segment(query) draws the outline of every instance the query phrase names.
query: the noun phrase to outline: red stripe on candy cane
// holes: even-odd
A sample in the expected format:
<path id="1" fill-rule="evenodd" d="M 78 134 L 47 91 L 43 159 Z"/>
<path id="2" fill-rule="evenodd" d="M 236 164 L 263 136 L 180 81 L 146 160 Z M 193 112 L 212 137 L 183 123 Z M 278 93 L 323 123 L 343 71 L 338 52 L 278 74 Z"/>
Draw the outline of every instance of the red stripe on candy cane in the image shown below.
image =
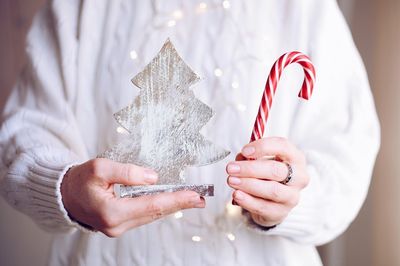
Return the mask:
<path id="1" fill-rule="evenodd" d="M 312 94 L 315 81 L 315 69 L 309 57 L 299 52 L 293 51 L 295 52 L 290 52 L 283 55 L 275 62 L 271 69 L 267 80 L 262 98 L 256 119 L 254 125 L 251 137 L 251 142 L 256 140 L 262 138 L 264 133 L 265 127 L 272 104 L 274 95 L 276 91 L 278 83 L 284 69 L 289 65 L 293 63 L 297 63 L 301 65 L 303 69 L 305 77 L 300 91 L 298 96 L 306 100 L 310 98 Z"/>

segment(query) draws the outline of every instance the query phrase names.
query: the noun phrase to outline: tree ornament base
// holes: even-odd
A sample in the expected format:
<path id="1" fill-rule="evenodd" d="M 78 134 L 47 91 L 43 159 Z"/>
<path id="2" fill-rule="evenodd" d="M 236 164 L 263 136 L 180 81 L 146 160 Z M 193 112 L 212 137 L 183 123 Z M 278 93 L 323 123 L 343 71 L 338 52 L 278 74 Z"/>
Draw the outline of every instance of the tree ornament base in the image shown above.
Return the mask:
<path id="1" fill-rule="evenodd" d="M 210 184 L 192 185 L 188 185 L 185 184 L 181 185 L 153 185 L 137 186 L 133 186 L 115 185 L 115 194 L 122 198 L 127 197 L 131 197 L 131 198 L 148 195 L 153 195 L 164 192 L 190 191 L 195 191 L 201 196 L 205 197 L 206 196 L 211 197 L 209 196 L 214 196 L 214 185 Z"/>

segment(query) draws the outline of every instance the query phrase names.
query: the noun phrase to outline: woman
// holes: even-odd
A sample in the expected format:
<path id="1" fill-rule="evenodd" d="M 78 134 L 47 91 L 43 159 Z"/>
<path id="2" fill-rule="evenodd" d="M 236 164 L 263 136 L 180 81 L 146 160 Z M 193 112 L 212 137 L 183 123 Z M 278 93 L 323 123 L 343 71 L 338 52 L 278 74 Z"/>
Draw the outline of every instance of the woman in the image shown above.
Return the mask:
<path id="1" fill-rule="evenodd" d="M 328 242 L 344 231 L 357 214 L 366 195 L 379 142 L 379 127 L 366 75 L 360 58 L 335 1 L 225 1 L 221 2 L 167 1 L 87 1 L 52 1 L 36 17 L 28 37 L 27 49 L 29 64 L 12 94 L 3 113 L 3 122 L 0 133 L 0 148 L 2 156 L 1 191 L 10 204 L 30 216 L 43 228 L 56 233 L 49 261 L 50 265 L 316 265 L 321 264 L 315 246 Z M 157 173 L 150 169 L 93 158 L 117 142 L 112 113 L 129 104 L 138 90 L 128 82 L 157 52 L 166 38 L 171 38 L 185 61 L 205 78 L 194 89 L 196 96 L 215 110 L 217 115 L 202 130 L 203 135 L 219 145 L 240 155 L 235 163 L 233 157 L 211 166 L 188 169 L 188 183 L 215 183 L 215 197 L 205 200 L 194 192 L 186 191 L 132 199 L 117 199 L 112 192 L 113 183 L 136 185 L 156 183 Z M 264 138 L 247 145 L 269 67 L 280 54 L 294 50 L 302 51 L 310 56 L 317 69 L 317 82 L 311 102 L 303 103 L 295 97 L 302 79 L 302 72 L 293 67 L 286 70 L 275 98 Z M 260 160 L 266 155 L 272 155 L 283 161 Z M 289 169 L 293 169 L 292 180 L 284 185 Z M 233 196 L 234 200 L 242 214 L 229 204 Z M 228 174 L 228 186 L 225 177 L 225 167 Z"/>

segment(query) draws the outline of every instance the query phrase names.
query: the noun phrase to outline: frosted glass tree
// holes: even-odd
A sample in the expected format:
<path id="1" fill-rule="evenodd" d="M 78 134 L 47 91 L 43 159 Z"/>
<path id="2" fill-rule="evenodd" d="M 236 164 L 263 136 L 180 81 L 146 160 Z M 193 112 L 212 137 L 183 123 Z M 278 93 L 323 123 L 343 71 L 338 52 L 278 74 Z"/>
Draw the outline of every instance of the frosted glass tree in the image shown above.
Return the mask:
<path id="1" fill-rule="evenodd" d="M 163 191 L 194 190 L 203 195 L 213 195 L 213 185 L 185 185 L 184 170 L 187 166 L 201 166 L 213 163 L 226 157 L 229 153 L 204 138 L 198 131 L 206 124 L 213 115 L 212 109 L 196 98 L 190 87 L 200 79 L 181 58 L 168 38 L 158 54 L 144 69 L 131 80 L 140 90 L 140 94 L 136 98 L 133 103 L 114 114 L 116 121 L 129 132 L 125 139 L 99 156 L 107 158 L 124 163 L 130 163 L 151 168 L 158 172 L 159 178 L 157 185 L 145 186 L 121 186 L 121 196 L 135 196 L 158 193 Z"/>

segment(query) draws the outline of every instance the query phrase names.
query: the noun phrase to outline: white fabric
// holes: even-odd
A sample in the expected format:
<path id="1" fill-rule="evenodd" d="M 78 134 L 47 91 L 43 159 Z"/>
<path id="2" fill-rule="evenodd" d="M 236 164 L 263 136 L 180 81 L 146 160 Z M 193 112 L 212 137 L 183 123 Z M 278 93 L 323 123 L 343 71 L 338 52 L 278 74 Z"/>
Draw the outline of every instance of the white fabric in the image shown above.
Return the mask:
<path id="1" fill-rule="evenodd" d="M 357 214 L 367 193 L 373 165 L 379 144 L 379 126 L 366 75 L 362 62 L 335 1 L 331 0 L 267 1 L 230 0 L 230 9 L 223 9 L 220 1 L 207 1 L 206 13 L 198 10 L 197 1 L 177 1 L 78 0 L 50 2 L 36 17 L 28 37 L 27 49 L 29 64 L 12 94 L 3 113 L 0 135 L 1 169 L 1 192 L 11 205 L 30 216 L 44 229 L 56 232 L 49 265 L 320 265 L 320 260 L 314 246 L 330 241 L 344 231 Z M 159 50 L 167 37 L 171 39 L 184 59 L 204 79 L 193 88 L 197 97 L 214 109 L 217 115 L 201 130 L 207 138 L 233 152 L 229 158 L 213 165 L 188 169 L 188 183 L 215 183 L 217 196 L 207 199 L 207 209 L 185 211 L 182 220 L 172 217 L 129 231 L 119 238 L 110 239 L 99 233 L 86 233 L 75 228 L 63 209 L 58 184 L 69 165 L 86 161 L 117 142 L 118 136 L 112 114 L 128 104 L 139 91 L 128 81 L 146 65 Z M 265 135 L 287 137 L 306 153 L 311 183 L 303 192 L 300 202 L 281 225 L 267 232 L 246 226 L 241 216 L 229 214 L 225 205 L 230 201 L 231 191 L 226 184 L 225 166 L 249 139 L 269 68 L 282 53 L 296 49 L 310 55 L 317 69 L 317 81 L 313 96 L 308 103 L 296 98 L 303 78 L 302 70 L 294 65 L 286 69 L 276 94 Z M 183 18 L 173 27 L 165 27 L 175 9 L 183 9 Z M 129 56 L 131 50 L 135 50 L 139 57 L 133 61 Z M 224 74 L 217 78 L 213 71 L 220 67 Z M 192 242 L 193 234 L 201 237 L 201 242 Z M 226 233 L 233 233 L 236 238 L 230 242 Z"/>

